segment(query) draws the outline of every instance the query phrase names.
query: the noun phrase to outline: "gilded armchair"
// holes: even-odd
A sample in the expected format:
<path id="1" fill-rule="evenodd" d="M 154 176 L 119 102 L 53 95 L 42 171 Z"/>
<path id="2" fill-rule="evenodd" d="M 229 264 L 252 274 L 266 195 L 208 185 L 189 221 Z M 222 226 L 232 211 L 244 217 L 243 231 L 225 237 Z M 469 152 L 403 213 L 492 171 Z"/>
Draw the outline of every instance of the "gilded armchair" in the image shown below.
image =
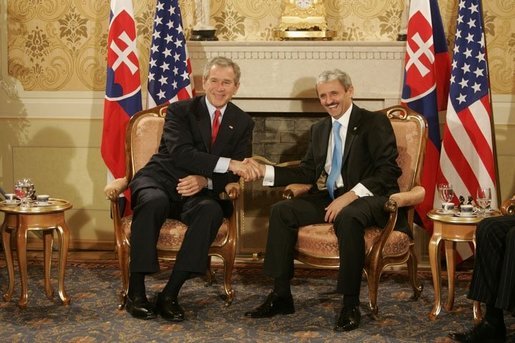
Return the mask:
<path id="1" fill-rule="evenodd" d="M 129 274 L 130 235 L 132 215 L 124 216 L 117 197 L 127 189 L 129 183 L 135 173 L 145 165 L 158 148 L 162 133 L 167 106 L 162 105 L 157 107 L 139 112 L 130 119 L 126 133 L 126 176 L 115 180 L 105 187 L 104 192 L 111 201 L 111 209 L 113 220 L 117 254 L 121 273 L 122 289 L 120 293 L 120 309 L 125 306 L 128 288 Z M 207 277 L 210 284 L 214 281 L 214 274 L 211 268 L 211 257 L 216 256 L 222 259 L 223 268 L 225 299 L 225 304 L 230 305 L 234 298 L 234 291 L 232 287 L 232 274 L 236 253 L 238 216 L 242 207 L 241 203 L 242 199 L 239 195 L 241 187 L 239 183 L 230 183 L 220 196 L 233 201 L 234 210 L 230 218 L 225 218 L 214 241 L 209 250 L 210 261 L 209 270 Z M 161 229 L 157 245 L 159 259 L 171 260 L 175 258 L 188 227 L 178 220 L 167 219 Z"/>
<path id="2" fill-rule="evenodd" d="M 413 299 L 418 299 L 422 291 L 423 287 L 417 276 L 418 263 L 414 250 L 414 240 L 405 233 L 393 230 L 397 219 L 398 209 L 404 206 L 407 210 L 409 229 L 413 232 L 414 207 L 423 201 L 425 194 L 425 190 L 420 184 L 420 175 L 423 163 L 427 138 L 427 123 L 422 116 L 401 106 L 394 106 L 381 111 L 390 119 L 395 133 L 399 155 L 397 161 L 403 173 L 398 180 L 400 192 L 392 195 L 384 205 L 384 209 L 389 215 L 389 219 L 385 228 L 371 227 L 366 230 L 365 237 L 366 260 L 364 270 L 367 277 L 369 293 L 369 305 L 373 316 L 377 317 L 378 312 L 377 297 L 380 277 L 383 271 L 387 266 L 407 263 L 409 277 L 413 290 Z M 297 260 L 310 265 L 322 268 L 338 268 L 339 262 L 338 242 L 331 223 L 321 223 L 302 227 L 299 231 L 295 254 Z M 288 199 L 302 194 L 308 191 L 311 186 L 303 184 L 291 184 L 286 187 L 283 196 Z"/>

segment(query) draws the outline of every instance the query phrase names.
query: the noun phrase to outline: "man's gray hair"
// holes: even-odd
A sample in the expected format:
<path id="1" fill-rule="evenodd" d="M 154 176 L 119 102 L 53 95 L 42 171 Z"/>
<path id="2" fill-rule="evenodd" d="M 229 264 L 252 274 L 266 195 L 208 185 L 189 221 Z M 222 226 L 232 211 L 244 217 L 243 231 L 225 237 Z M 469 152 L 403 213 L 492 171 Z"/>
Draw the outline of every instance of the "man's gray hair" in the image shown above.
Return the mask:
<path id="1" fill-rule="evenodd" d="M 232 68 L 234 72 L 235 75 L 234 80 L 235 84 L 239 84 L 240 79 L 241 75 L 241 71 L 239 65 L 233 61 L 229 58 L 221 56 L 219 56 L 212 59 L 205 65 L 203 73 L 203 80 L 206 80 L 208 78 L 210 70 L 213 66 L 228 67 Z"/>
<path id="2" fill-rule="evenodd" d="M 351 86 L 352 88 L 352 82 L 350 76 L 346 73 L 338 69 L 334 69 L 332 70 L 327 70 L 323 72 L 319 75 L 317 79 L 316 84 L 324 83 L 336 80 L 338 80 L 345 90 L 346 92 Z"/>

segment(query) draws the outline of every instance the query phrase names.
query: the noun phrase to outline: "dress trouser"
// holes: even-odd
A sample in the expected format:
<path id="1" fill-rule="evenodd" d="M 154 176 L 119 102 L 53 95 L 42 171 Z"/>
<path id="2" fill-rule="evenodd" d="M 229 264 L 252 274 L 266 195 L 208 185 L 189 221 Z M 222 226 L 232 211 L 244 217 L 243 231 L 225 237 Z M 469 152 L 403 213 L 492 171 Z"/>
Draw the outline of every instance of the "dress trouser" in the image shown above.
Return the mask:
<path id="1" fill-rule="evenodd" d="M 297 240 L 299 227 L 311 224 L 324 223 L 325 209 L 330 202 L 327 191 L 292 199 L 280 201 L 272 206 L 269 222 L 269 227 L 264 265 L 265 274 L 274 278 L 292 279 L 294 271 L 294 250 Z M 334 226 L 338 241 L 339 247 L 340 265 L 337 290 L 345 295 L 359 295 L 365 258 L 364 228 L 374 225 L 384 225 L 387 218 L 383 210 L 386 197 L 364 197 L 356 200 L 342 210 L 335 219 Z M 379 217 L 381 223 L 376 222 Z"/>
<path id="2" fill-rule="evenodd" d="M 158 255 L 156 247 L 161 227 L 167 218 L 179 219 L 188 226 L 186 233 L 174 265 L 174 270 L 202 274 L 206 273 L 208 262 L 208 250 L 214 240 L 223 220 L 223 211 L 218 201 L 207 195 L 198 195 L 186 198 L 180 203 L 171 203 L 165 192 L 157 188 L 143 188 L 133 195 L 133 215 L 130 242 L 130 272 L 151 273 L 159 271 Z"/>
<path id="3" fill-rule="evenodd" d="M 480 222 L 476 231 L 476 254 L 473 274 L 468 296 L 470 299 L 477 300 L 500 309 L 511 310 L 515 310 L 515 216 L 501 216 L 497 217 L 486 218 Z"/>

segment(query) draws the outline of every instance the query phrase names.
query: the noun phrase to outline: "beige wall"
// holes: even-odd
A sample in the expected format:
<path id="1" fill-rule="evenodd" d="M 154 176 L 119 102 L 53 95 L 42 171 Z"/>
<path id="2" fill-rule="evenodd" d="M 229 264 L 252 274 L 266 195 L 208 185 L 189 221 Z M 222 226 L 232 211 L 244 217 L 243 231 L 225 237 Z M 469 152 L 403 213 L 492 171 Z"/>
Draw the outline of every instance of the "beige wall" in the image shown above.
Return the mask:
<path id="1" fill-rule="evenodd" d="M 0 0 L 0 185 L 7 190 L 11 190 L 16 179 L 31 176 L 39 192 L 69 199 L 75 207 L 66 214 L 72 230 L 72 242 L 83 247 L 112 247 L 112 225 L 110 221 L 108 205 L 102 194 L 106 172 L 99 150 L 102 124 L 102 100 L 105 81 L 105 59 L 109 2 L 104 0 L 84 1 L 75 0 L 59 1 Z M 484 1 L 488 48 L 493 96 L 498 163 L 502 199 L 515 193 L 515 89 L 514 71 L 515 41 L 515 6 L 503 0 Z M 329 28 L 339 32 L 335 40 L 366 41 L 392 41 L 397 36 L 403 2 L 391 0 L 348 1 L 338 0 L 326 0 Z M 227 0 L 212 2 L 211 23 L 217 27 L 220 41 L 265 41 L 273 39 L 272 30 L 279 23 L 281 0 Z M 139 39 L 142 80 L 146 78 L 149 41 L 155 0 L 134 1 Z M 453 14 L 456 0 L 439 1 L 449 39 L 452 43 Z M 188 33 L 193 24 L 193 0 L 180 0 L 185 27 Z"/>

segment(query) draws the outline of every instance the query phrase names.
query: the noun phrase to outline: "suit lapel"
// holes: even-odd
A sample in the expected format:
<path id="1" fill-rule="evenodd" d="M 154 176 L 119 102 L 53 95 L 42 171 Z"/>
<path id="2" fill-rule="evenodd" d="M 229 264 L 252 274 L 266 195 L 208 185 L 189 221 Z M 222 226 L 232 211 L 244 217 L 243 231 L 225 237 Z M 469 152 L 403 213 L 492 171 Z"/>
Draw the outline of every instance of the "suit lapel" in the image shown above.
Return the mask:
<path id="1" fill-rule="evenodd" d="M 216 140 L 211 148 L 211 152 L 214 154 L 220 154 L 223 150 L 223 148 L 231 138 L 235 131 L 238 127 L 238 118 L 236 113 L 232 109 L 231 103 L 229 103 L 222 117 L 222 119 Z"/>
<path id="2" fill-rule="evenodd" d="M 205 97 L 201 97 L 198 105 L 200 110 L 195 112 L 198 113 L 197 120 L 200 131 L 206 150 L 206 151 L 210 151 L 211 145 L 211 119 L 207 107 Z"/>
<path id="3" fill-rule="evenodd" d="M 344 153 L 344 159 L 342 164 L 342 168 L 348 158 L 350 150 L 356 137 L 361 121 L 361 113 L 359 107 L 353 104 L 353 109 L 349 121 L 349 125 L 347 131 L 345 142 Z"/>

